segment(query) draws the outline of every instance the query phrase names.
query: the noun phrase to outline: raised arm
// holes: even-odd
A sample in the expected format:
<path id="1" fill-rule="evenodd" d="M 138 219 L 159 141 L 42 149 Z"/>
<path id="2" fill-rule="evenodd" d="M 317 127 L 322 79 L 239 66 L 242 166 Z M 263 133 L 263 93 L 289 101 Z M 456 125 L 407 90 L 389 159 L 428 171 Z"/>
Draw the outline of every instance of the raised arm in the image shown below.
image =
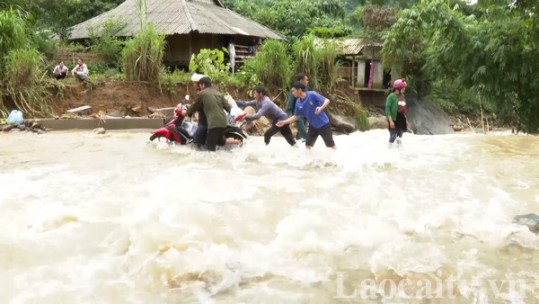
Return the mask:
<path id="1" fill-rule="evenodd" d="M 330 100 L 326 98 L 325 98 L 323 102 L 322 101 L 322 105 L 316 108 L 315 113 L 318 114 L 319 114 L 327 108 L 330 103 Z"/>
<path id="2" fill-rule="evenodd" d="M 254 114 L 246 116 L 245 119 L 247 121 L 257 120 L 263 116 L 268 112 L 272 105 L 271 102 L 263 102 L 262 107 Z"/>
<path id="3" fill-rule="evenodd" d="M 239 107 L 244 107 L 242 108 L 246 107 L 251 106 L 253 107 L 256 106 L 256 101 L 254 100 L 252 101 L 236 101 L 236 102 Z"/>

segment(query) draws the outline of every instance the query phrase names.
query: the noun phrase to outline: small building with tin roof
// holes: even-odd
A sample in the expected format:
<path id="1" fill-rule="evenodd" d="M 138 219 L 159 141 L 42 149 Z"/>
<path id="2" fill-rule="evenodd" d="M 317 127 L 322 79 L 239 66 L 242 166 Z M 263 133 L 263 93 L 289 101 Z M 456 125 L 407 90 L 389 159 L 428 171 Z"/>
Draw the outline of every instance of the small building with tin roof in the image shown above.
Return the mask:
<path id="1" fill-rule="evenodd" d="M 340 39 L 317 39 L 316 43 L 323 43 L 323 41 L 327 41 L 331 43 L 336 43 L 336 52 L 341 62 L 342 66 L 339 72 L 339 76 L 347 81 L 351 86 L 360 90 L 364 89 L 375 90 L 385 90 L 388 84 L 391 80 L 391 76 L 389 71 L 385 71 L 381 59 L 382 43 L 369 41 L 361 38 L 344 38 Z"/>

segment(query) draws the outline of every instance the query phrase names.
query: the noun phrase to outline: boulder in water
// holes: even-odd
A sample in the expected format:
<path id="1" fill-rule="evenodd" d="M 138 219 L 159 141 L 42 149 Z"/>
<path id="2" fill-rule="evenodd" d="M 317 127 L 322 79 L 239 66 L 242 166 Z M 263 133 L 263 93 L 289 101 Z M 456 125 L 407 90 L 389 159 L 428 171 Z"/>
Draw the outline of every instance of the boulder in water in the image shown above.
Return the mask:
<path id="1" fill-rule="evenodd" d="M 386 129 L 388 128 L 388 124 L 387 117 L 383 116 L 372 116 L 368 118 L 370 126 L 370 129 Z"/>
<path id="2" fill-rule="evenodd" d="M 104 134 L 106 133 L 106 129 L 101 127 L 102 128 L 97 128 L 93 130 L 93 133 L 96 134 Z"/>
<path id="3" fill-rule="evenodd" d="M 406 101 L 408 109 L 407 117 L 410 124 L 410 128 L 417 134 L 437 135 L 440 134 L 450 134 L 454 133 L 451 120 L 447 114 L 437 106 L 431 102 L 420 98 L 412 94 L 406 94 Z"/>
<path id="4" fill-rule="evenodd" d="M 248 122 L 245 126 L 245 128 L 249 134 L 263 135 L 265 131 L 271 127 L 271 123 L 267 118 L 263 116 L 256 120 Z M 244 110 L 247 114 L 248 115 L 252 115 L 256 113 L 257 112 L 255 108 L 249 106 L 244 109 Z"/>
<path id="5" fill-rule="evenodd" d="M 351 133 L 357 130 L 356 129 L 355 123 L 352 118 L 343 117 L 343 116 L 329 112 L 328 111 L 328 116 L 332 125 L 336 128 L 336 131 L 343 133 Z"/>
<path id="6" fill-rule="evenodd" d="M 11 131 L 14 127 L 13 125 L 8 125 L 10 124 L 2 126 L 2 131 L 7 132 Z"/>
<path id="7" fill-rule="evenodd" d="M 539 215 L 532 213 L 527 214 L 514 216 L 513 222 L 518 224 L 527 226 L 530 231 L 537 234 L 539 233 Z"/>

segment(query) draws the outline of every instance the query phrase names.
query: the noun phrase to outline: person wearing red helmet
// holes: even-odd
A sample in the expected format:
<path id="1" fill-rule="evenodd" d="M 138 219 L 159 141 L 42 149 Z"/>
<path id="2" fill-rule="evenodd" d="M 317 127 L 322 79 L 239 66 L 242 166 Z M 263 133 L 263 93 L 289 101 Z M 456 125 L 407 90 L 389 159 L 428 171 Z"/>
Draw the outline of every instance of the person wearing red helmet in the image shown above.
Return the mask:
<path id="1" fill-rule="evenodd" d="M 406 115 L 407 111 L 406 102 L 404 97 L 404 93 L 407 85 L 406 81 L 403 79 L 397 79 L 393 84 L 393 92 L 389 94 L 386 100 L 385 110 L 388 121 L 388 126 L 390 134 L 389 142 L 392 144 L 397 140 L 397 144 L 401 144 L 401 139 L 403 135 L 408 129 L 408 124 Z"/>

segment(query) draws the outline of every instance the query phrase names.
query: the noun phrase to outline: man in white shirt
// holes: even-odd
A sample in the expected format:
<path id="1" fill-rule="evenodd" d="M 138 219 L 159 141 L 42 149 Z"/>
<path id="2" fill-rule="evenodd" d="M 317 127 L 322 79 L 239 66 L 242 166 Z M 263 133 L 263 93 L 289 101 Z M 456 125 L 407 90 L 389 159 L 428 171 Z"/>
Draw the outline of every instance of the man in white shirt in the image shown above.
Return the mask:
<path id="1" fill-rule="evenodd" d="M 82 60 L 83 59 L 78 59 L 78 63 L 74 68 L 72 71 L 73 78 L 74 77 L 78 79 L 78 80 L 83 81 L 87 79 L 89 71 L 86 65 Z"/>
<path id="2" fill-rule="evenodd" d="M 54 68 L 53 72 L 53 76 L 57 79 L 63 79 L 67 76 L 68 70 L 69 69 L 65 66 L 63 61 L 62 61 Z"/>

